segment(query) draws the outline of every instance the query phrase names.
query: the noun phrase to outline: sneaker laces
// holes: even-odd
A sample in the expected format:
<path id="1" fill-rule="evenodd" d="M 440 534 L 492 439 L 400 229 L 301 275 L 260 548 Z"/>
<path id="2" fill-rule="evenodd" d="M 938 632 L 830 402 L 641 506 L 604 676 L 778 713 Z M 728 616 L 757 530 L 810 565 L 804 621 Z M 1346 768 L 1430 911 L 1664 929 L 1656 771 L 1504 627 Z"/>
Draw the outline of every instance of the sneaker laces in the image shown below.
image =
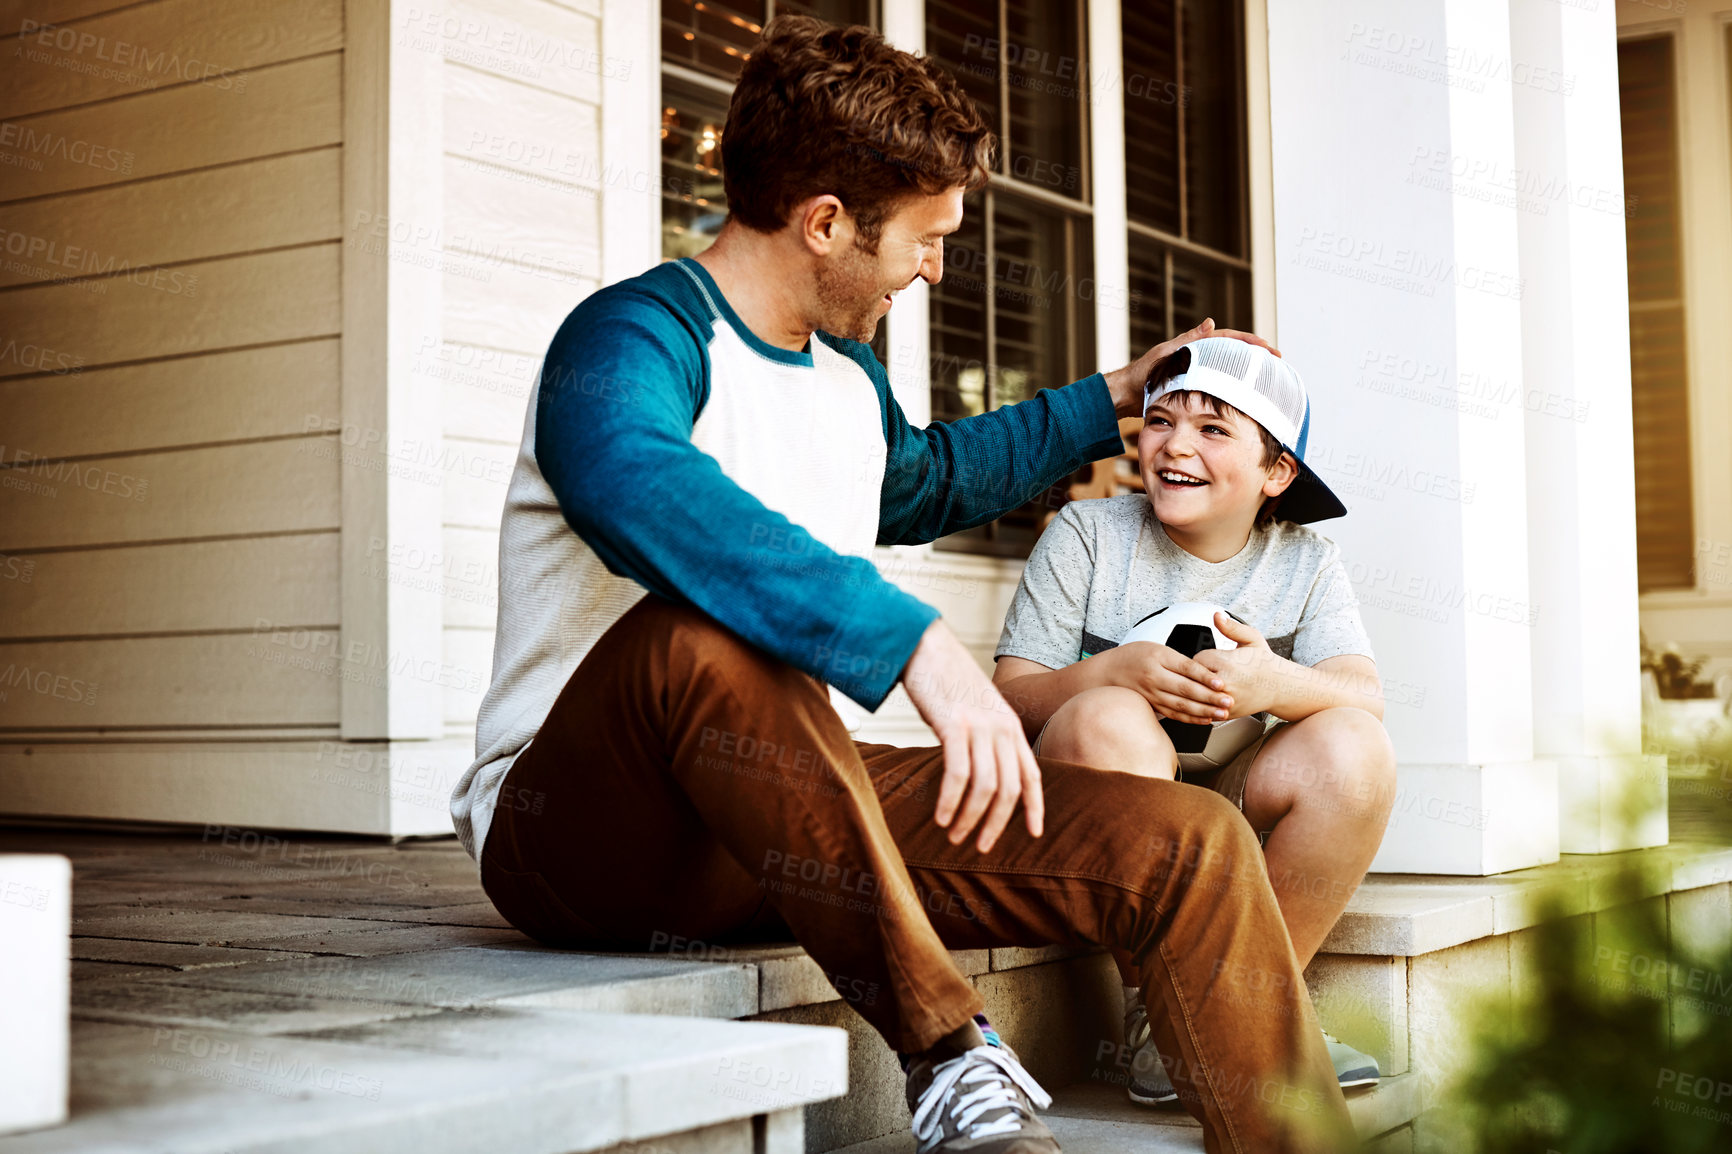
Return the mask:
<path id="1" fill-rule="evenodd" d="M 956 1095 L 949 1105 L 962 1137 L 974 1138 L 1017 1133 L 1027 1112 L 1016 1092 L 1019 1088 L 1036 1107 L 1043 1109 L 1051 1105 L 1051 1098 L 1010 1053 L 989 1045 L 975 1047 L 933 1069 L 933 1082 L 921 1093 L 913 1119 L 913 1130 L 922 1147 L 942 1132 L 944 1101 L 962 1086 L 975 1087 Z M 1009 1111 L 1005 1115 L 989 1119 L 984 1116 L 1000 1109 Z"/>

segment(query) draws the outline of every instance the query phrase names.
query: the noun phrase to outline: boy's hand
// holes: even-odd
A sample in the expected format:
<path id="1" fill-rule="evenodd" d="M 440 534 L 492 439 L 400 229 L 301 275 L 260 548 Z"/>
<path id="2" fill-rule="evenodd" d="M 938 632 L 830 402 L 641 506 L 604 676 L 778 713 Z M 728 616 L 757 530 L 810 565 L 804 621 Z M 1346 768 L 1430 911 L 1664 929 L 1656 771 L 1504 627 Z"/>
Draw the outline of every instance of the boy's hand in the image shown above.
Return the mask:
<path id="1" fill-rule="evenodd" d="M 1217 612 L 1214 625 L 1224 635 L 1238 643 L 1238 648 L 1230 650 L 1205 650 L 1197 655 L 1196 661 L 1224 686 L 1233 703 L 1227 716 L 1236 718 L 1272 710 L 1283 698 L 1283 690 L 1291 663 L 1273 653 L 1260 631 L 1224 612 Z"/>
<path id="2" fill-rule="evenodd" d="M 1108 664 L 1111 682 L 1135 690 L 1148 700 L 1158 715 L 1191 724 L 1203 724 L 1226 719 L 1234 702 L 1223 679 L 1204 665 L 1167 646 L 1154 642 L 1134 642 L 1113 648 L 1089 660 Z"/>

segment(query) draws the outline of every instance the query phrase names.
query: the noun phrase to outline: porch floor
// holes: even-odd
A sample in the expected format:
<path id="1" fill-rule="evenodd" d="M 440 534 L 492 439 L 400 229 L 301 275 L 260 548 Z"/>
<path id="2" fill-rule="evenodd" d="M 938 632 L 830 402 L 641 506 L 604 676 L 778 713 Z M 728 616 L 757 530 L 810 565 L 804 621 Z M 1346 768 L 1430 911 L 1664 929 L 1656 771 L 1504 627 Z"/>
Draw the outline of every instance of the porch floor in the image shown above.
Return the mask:
<path id="1" fill-rule="evenodd" d="M 0 852 L 60 852 L 74 862 L 72 1121 L 67 1127 L 0 1139 L 0 1152 L 140 1147 L 168 1136 L 135 1129 L 155 1118 L 184 1136 L 200 1130 L 210 1149 L 252 1149 L 247 1103 L 258 1099 L 280 1126 L 286 1109 L 319 1096 L 310 1085 L 237 1085 L 230 1071 L 193 1061 L 195 1050 L 241 1036 L 275 1045 L 367 1043 L 369 1053 L 338 1072 L 349 1084 L 342 1117 L 358 1125 L 369 1105 L 415 1086 L 419 1097 L 450 1095 L 450 1078 L 496 1080 L 505 1101 L 548 1026 L 537 1011 L 582 1012 L 600 1040 L 621 1012 L 739 1019 L 759 1012 L 759 966 L 545 951 L 506 924 L 485 899 L 472 862 L 452 838 L 385 844 L 365 839 L 232 830 L 125 832 L 0 827 Z M 1324 949 L 1331 953 L 1411 954 L 1533 924 L 1544 896 L 1562 896 L 1571 913 L 1601 908 L 1614 897 L 1601 886 L 1615 857 L 1640 859 L 1646 893 L 1732 880 L 1732 830 L 1722 809 L 1697 807 L 1674 817 L 1675 843 L 1663 849 L 1591 858 L 1486 879 L 1380 875 L 1367 880 Z M 1188 1118 L 1133 1111 L 1104 1086 L 1084 1084 L 1059 1091 L 1052 1124 L 1074 1149 L 1200 1150 L 1198 1133 Z M 1409 1077 L 1390 1079 L 1355 1114 L 1411 1113 Z M 784 1062 L 821 1032 L 807 1027 L 715 1022 L 716 1028 L 794 1031 L 774 1039 Z M 832 1085 L 758 1102 L 753 1112 L 787 1111 L 835 1093 Z M 447 1142 L 361 1145 L 357 1149 L 466 1149 L 461 1133 L 448 1132 Z M 462 1054 L 461 1069 L 428 1066 L 429 1053 Z M 653 1133 L 627 1120 L 612 1141 Z M 665 1044 L 677 1049 L 698 1025 L 687 1022 Z M 895 1135 L 856 1149 L 900 1150 Z M 652 1021 L 632 1026 L 633 1044 L 646 1043 Z M 430 1039 L 441 1030 L 467 1038 L 461 1046 Z M 324 1128 L 321 1148 L 349 1149 Z M 130 1142 L 113 1128 L 126 1118 Z"/>

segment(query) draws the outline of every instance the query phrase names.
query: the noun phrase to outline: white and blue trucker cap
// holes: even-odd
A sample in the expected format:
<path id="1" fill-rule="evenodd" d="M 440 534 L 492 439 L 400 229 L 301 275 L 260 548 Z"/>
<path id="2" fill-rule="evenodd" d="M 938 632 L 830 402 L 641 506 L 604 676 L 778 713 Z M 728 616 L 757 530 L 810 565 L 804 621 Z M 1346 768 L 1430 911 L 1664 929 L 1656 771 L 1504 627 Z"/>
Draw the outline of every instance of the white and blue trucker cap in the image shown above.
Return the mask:
<path id="1" fill-rule="evenodd" d="M 1302 524 L 1344 516 L 1347 508 L 1304 461 L 1310 417 L 1307 389 L 1295 369 L 1262 347 L 1232 337 L 1208 337 L 1185 345 L 1159 363 L 1144 389 L 1143 411 L 1160 397 L 1173 392 L 1194 391 L 1208 394 L 1234 407 L 1269 431 L 1298 462 L 1298 475 L 1281 498 L 1276 517 Z M 1156 383 L 1156 379 L 1169 372 L 1173 375 Z"/>

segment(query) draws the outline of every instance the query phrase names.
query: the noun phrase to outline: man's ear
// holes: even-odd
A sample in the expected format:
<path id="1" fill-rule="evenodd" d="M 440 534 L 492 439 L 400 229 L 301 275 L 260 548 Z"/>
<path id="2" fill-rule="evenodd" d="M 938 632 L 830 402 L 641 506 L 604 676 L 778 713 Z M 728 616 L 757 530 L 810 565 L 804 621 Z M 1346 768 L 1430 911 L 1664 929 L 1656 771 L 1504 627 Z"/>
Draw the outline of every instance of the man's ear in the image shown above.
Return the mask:
<path id="1" fill-rule="evenodd" d="M 1298 464 L 1291 453 L 1283 452 L 1279 460 L 1271 469 L 1262 489 L 1264 496 L 1270 498 L 1282 495 L 1298 476 Z"/>
<path id="2" fill-rule="evenodd" d="M 809 251 L 818 256 L 827 256 L 851 245 L 854 234 L 854 223 L 840 199 L 832 194 L 823 194 L 811 198 L 797 208 L 795 216 L 799 224 L 801 241 Z"/>

